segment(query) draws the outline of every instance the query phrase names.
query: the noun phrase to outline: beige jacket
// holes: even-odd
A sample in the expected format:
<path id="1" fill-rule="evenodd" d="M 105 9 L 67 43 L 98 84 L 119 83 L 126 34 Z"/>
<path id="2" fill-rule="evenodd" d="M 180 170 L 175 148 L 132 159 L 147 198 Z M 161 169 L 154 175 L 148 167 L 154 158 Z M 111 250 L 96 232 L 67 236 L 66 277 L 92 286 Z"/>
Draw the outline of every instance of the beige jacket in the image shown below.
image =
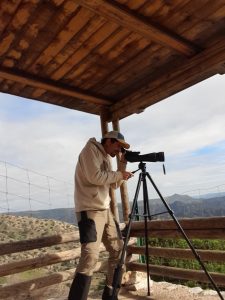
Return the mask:
<path id="1" fill-rule="evenodd" d="M 123 181 L 123 177 L 120 171 L 125 170 L 126 164 L 120 162 L 119 171 L 112 171 L 111 168 L 110 157 L 105 151 L 101 143 L 97 142 L 95 138 L 91 138 L 87 143 L 81 152 L 79 156 L 75 172 L 75 191 L 74 195 L 75 205 L 75 211 L 77 212 L 89 210 L 103 210 L 109 208 L 110 202 L 110 198 L 109 191 L 110 187 L 116 188 L 120 186 Z"/>

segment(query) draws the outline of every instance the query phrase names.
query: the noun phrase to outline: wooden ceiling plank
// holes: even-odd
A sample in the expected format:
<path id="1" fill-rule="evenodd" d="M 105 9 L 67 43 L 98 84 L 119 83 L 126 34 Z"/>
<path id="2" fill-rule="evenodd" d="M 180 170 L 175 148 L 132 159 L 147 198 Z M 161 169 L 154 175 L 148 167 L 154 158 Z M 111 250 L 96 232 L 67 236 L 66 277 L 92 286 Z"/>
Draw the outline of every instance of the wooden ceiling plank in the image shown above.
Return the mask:
<path id="1" fill-rule="evenodd" d="M 225 5 L 222 6 L 212 14 L 213 20 L 217 20 L 218 21 L 224 18 L 225 12 Z M 211 21 L 211 16 L 209 16 L 209 20 Z"/>
<path id="2" fill-rule="evenodd" d="M 117 82 L 121 82 L 121 77 L 125 77 L 126 76 L 131 77 L 134 71 L 136 75 L 138 78 L 139 70 L 143 70 L 143 66 L 149 65 L 152 60 L 154 60 L 154 56 L 158 54 L 161 49 L 164 49 L 164 51 L 171 53 L 170 49 L 166 48 L 164 48 L 160 45 L 155 45 L 157 44 L 152 43 L 144 49 L 144 51 L 139 53 L 138 55 L 128 62 L 120 67 L 116 69 L 107 76 L 100 81 L 94 86 L 92 86 L 93 89 L 97 91 L 103 91 L 103 95 L 107 90 L 110 94 L 110 89 L 115 87 L 119 83 Z"/>
<path id="3" fill-rule="evenodd" d="M 104 53 L 105 53 L 110 49 L 116 44 L 123 41 L 121 40 L 123 39 L 131 33 L 127 31 L 129 30 L 122 29 L 119 27 L 109 36 L 97 47 L 95 49 L 92 53 L 91 56 L 87 56 L 79 62 L 76 69 L 73 72 L 73 77 L 69 80 L 73 80 L 73 84 L 77 86 L 78 86 L 84 81 L 83 76 L 85 79 L 87 75 L 89 78 L 88 74 L 92 73 L 94 77 L 95 75 L 95 69 L 98 68 L 98 62 L 100 59 L 100 65 L 102 62 L 104 57 Z M 105 66 L 106 68 L 106 63 Z M 92 79 L 93 81 L 93 76 Z"/>
<path id="4" fill-rule="evenodd" d="M 109 58 L 109 54 L 111 50 L 115 49 L 116 48 L 118 44 L 122 44 L 131 33 L 125 28 L 118 28 L 118 30 L 108 39 L 104 45 L 98 49 L 98 51 L 97 56 L 102 57 L 104 62 L 102 63 L 106 66 L 104 67 L 100 66 L 93 61 L 93 65 L 90 66 L 89 73 L 90 75 L 92 72 L 92 80 L 87 81 L 82 85 L 85 90 L 87 90 L 93 86 L 109 73 L 113 72 L 112 71 L 112 67 L 114 66 L 115 67 L 111 60 Z"/>
<path id="5" fill-rule="evenodd" d="M 132 34 L 128 34 L 121 42 L 114 47 L 113 48 L 111 43 L 112 39 L 112 36 L 109 36 L 100 47 L 96 48 L 94 52 L 91 56 L 92 57 L 87 57 L 87 61 L 90 61 L 90 64 L 87 63 L 83 68 L 83 72 L 78 74 L 75 71 L 71 79 L 78 78 L 79 81 L 81 79 L 80 84 L 83 79 L 82 77 L 82 73 L 86 71 L 85 77 L 86 76 L 95 76 L 95 69 L 98 68 L 109 69 L 116 65 L 119 65 L 123 63 L 125 59 L 129 59 L 129 56 L 131 56 L 133 52 L 139 51 L 138 50 L 138 39 L 140 39 L 139 35 Z M 111 56 L 107 56 L 102 53 L 100 49 L 107 44 L 107 40 L 111 46 Z M 127 48 L 126 57 L 124 57 L 123 52 L 125 48 Z M 130 49 L 128 49 L 128 48 L 130 44 Z M 88 69 L 88 68 L 90 69 L 90 74 Z M 114 36 L 115 32 L 113 32 Z M 83 66 L 83 62 L 82 60 L 82 64 Z M 119 28 L 118 30 L 115 31 L 119 31 Z"/>
<path id="6" fill-rule="evenodd" d="M 53 12 L 51 6 L 34 6 L 35 10 L 30 14 L 30 18 L 21 31 L 17 33 L 17 37 L 14 42 L 10 50 L 7 55 L 11 56 L 13 51 L 14 51 L 20 55 L 20 59 L 14 59 L 14 67 L 18 69 L 26 69 L 27 65 L 29 58 L 33 57 L 40 46 L 40 42 L 36 44 L 35 40 L 41 30 L 42 31 L 47 21 L 52 16 Z"/>
<path id="7" fill-rule="evenodd" d="M 88 47 L 85 45 L 83 45 L 77 52 L 72 55 L 73 56 L 68 58 L 69 62 L 67 61 L 65 62 L 67 63 L 55 71 L 51 76 L 52 79 L 57 80 L 58 80 L 72 68 L 76 62 L 76 61 L 79 62 L 82 58 L 83 57 L 87 56 L 90 51 L 89 48 L 91 48 L 90 46 Z M 114 24 L 110 24 L 110 26 L 108 25 L 101 27 L 99 35 L 100 35 L 102 39 L 104 39 L 104 35 L 103 32 L 105 32 L 105 34 L 108 34 L 108 27 L 111 27 L 111 30 L 114 30 L 116 25 Z M 92 40 L 87 40 L 87 44 L 96 42 L 97 38 L 96 40 L 95 35 L 93 35 L 90 39 Z M 41 91 L 37 91 L 34 93 L 39 93 L 40 96 L 42 92 L 43 94 L 43 90 Z"/>
<path id="8" fill-rule="evenodd" d="M 2 34 L 9 24 L 12 18 L 12 15 L 14 15 L 18 7 L 22 1 L 22 0 L 15 2 L 17 3 L 10 1 L 6 0 L 2 0 L 0 3 L 0 34 Z"/>
<path id="9" fill-rule="evenodd" d="M 27 27 L 29 27 L 29 31 L 31 35 L 34 34 L 30 27 L 25 25 L 30 21 L 30 15 L 32 15 L 36 8 L 38 4 L 38 0 L 33 0 L 33 4 L 29 3 L 22 3 L 21 1 L 17 3 L 16 11 L 14 8 L 11 12 L 13 16 L 5 32 L 6 36 L 10 37 L 10 46 L 5 53 L 1 55 L 2 66 L 7 67 L 11 67 L 11 68 L 15 66 L 16 61 L 20 60 L 23 47 L 24 47 L 24 39 L 21 40 L 21 36 L 24 37 L 25 33 Z M 13 95 L 14 92 L 15 84 L 12 82 L 9 86 L 10 91 Z M 22 22 L 19 18 L 23 18 Z M 25 87 L 21 86 L 21 90 Z M 8 1 L 8 6 L 11 3 Z M 27 48 L 27 43 L 26 46 Z"/>
<path id="10" fill-rule="evenodd" d="M 47 77 L 51 77 L 52 74 L 62 67 L 65 62 L 79 49 L 98 29 L 102 27 L 105 22 L 102 18 L 98 17 L 96 20 L 96 17 L 92 17 L 87 23 L 84 27 L 82 31 L 79 31 L 78 35 L 75 35 L 63 49 L 48 63 L 42 71 L 42 76 Z M 37 89 L 32 96 L 35 97 L 36 93 L 40 97 L 45 91 L 41 89 L 41 90 L 37 91 Z"/>
<path id="11" fill-rule="evenodd" d="M 155 15 L 159 10 L 162 12 L 162 10 L 168 7 L 168 5 L 165 1 L 157 0 L 155 1 L 147 1 L 144 6 L 143 6 L 137 11 L 142 15 L 147 16 L 151 16 L 151 17 Z"/>
<path id="12" fill-rule="evenodd" d="M 53 3 L 57 6 L 63 5 L 61 4 L 65 1 L 63 0 L 52 0 Z"/>
<path id="13" fill-rule="evenodd" d="M 26 67 L 25 56 L 26 58 L 26 52 L 31 53 L 29 52 L 29 48 L 33 43 L 33 42 L 43 28 L 45 24 L 44 19 L 46 20 L 52 16 L 52 11 L 49 6 L 48 11 L 47 9 L 41 10 L 38 6 L 34 12 L 30 14 L 31 16 L 27 22 L 23 27 L 20 32 L 18 32 L 16 37 L 8 52 L 7 51 L 6 60 L 8 56 L 14 60 L 13 66 L 19 68 L 21 67 L 24 68 Z M 7 66 L 4 60 L 3 65 L 3 66 L 7 67 Z M 16 57 L 15 55 L 16 52 Z"/>
<path id="14" fill-rule="evenodd" d="M 1 77 L 7 80 L 10 80 L 24 84 L 29 85 L 36 88 L 40 88 L 49 91 L 59 94 L 76 98 L 84 100 L 84 101 L 102 105 L 108 105 L 112 104 L 112 102 L 106 99 L 104 99 L 80 92 L 75 89 L 61 85 L 58 83 L 50 83 L 46 81 L 39 79 L 33 77 L 35 76 L 29 77 L 24 75 L 18 72 L 17 73 L 13 72 L 10 70 L 6 70 L 6 68 L 0 68 L 0 77 Z"/>
<path id="15" fill-rule="evenodd" d="M 35 7 L 34 3 L 27 2 L 29 3 L 22 3 L 16 11 L 9 25 L 6 29 L 0 41 L 0 52 L 1 60 L 3 60 L 4 56 L 10 48 L 12 44 L 16 38 L 18 33 L 23 27 L 27 22 Z M 39 0 L 36 0 L 35 2 L 35 3 Z"/>
<path id="16" fill-rule="evenodd" d="M 205 19 L 205 25 L 212 25 L 214 24 L 209 22 L 208 17 L 221 6 L 224 6 L 224 0 L 211 1 L 209 0 L 201 0 L 199 1 L 190 1 L 181 9 L 176 12 L 172 11 L 168 17 L 163 20 L 159 19 L 160 24 L 168 28 L 177 28 L 177 33 L 183 37 L 188 40 L 190 39 L 198 44 L 199 42 L 197 38 L 199 24 L 201 24 Z M 201 46 L 202 50 L 205 47 Z"/>
<path id="17" fill-rule="evenodd" d="M 119 101 L 129 95 L 138 90 L 150 81 L 149 79 L 153 77 L 154 79 L 157 75 L 162 73 L 162 67 L 159 66 L 158 59 L 162 62 L 164 74 L 167 70 L 172 64 L 174 69 L 182 60 L 180 56 L 176 58 L 171 56 L 170 50 L 162 47 L 160 48 L 151 54 L 151 63 L 149 63 L 149 59 L 147 56 L 145 60 L 140 62 L 140 66 L 136 66 L 136 75 L 131 68 L 131 71 L 123 74 L 120 76 L 115 78 L 112 83 L 103 87 L 102 91 L 102 95 L 106 96 L 109 95 L 113 98 L 115 98 Z M 146 61 L 146 67 L 143 62 Z M 145 57 L 145 53 L 143 53 L 143 57 Z M 92 90 L 97 92 L 97 90 L 93 89 Z"/>
<path id="18" fill-rule="evenodd" d="M 133 71 L 134 69 L 136 74 L 132 79 L 133 81 L 138 80 L 136 81 L 141 81 L 141 79 L 139 79 L 139 73 L 146 74 L 147 74 L 144 70 L 148 68 L 148 64 L 145 62 L 150 61 L 149 60 L 145 54 L 146 58 L 142 59 L 137 57 L 137 58 L 127 64 L 123 66 L 122 66 L 120 71 L 118 70 L 117 69 L 115 73 L 112 72 L 109 77 L 105 78 L 104 79 L 104 88 L 102 89 L 101 85 L 101 81 L 97 86 L 93 86 L 93 88 L 96 92 L 100 90 L 104 94 L 107 90 L 106 95 L 111 93 L 110 88 L 113 89 L 113 86 L 118 86 L 118 82 L 120 82 L 120 86 L 122 90 L 123 86 L 122 83 L 123 81 L 126 85 L 126 82 L 130 82 Z M 179 28 L 182 28 L 183 34 L 186 35 L 191 31 L 193 35 L 192 28 L 192 24 L 186 23 L 184 27 L 184 25 L 180 24 Z M 163 57 L 168 55 L 168 51 L 161 49 L 157 49 L 157 53 L 156 55 L 160 53 L 161 60 L 163 60 Z M 216 5 L 213 5 L 213 12 L 219 6 L 222 10 L 221 3 Z M 209 12 L 208 8 L 207 10 L 204 10 L 203 16 L 208 16 Z M 155 54 L 149 52 L 149 58 L 153 58 Z M 219 21 L 218 17 L 216 16 L 214 17 L 218 19 L 213 19 L 212 23 L 213 22 Z M 202 15 L 200 13 L 198 17 L 202 19 Z M 153 69 L 152 63 L 151 63 L 149 68 Z M 146 65 L 142 67 L 143 62 L 144 60 L 145 64 Z M 197 9 L 196 5 L 195 7 L 194 5 L 195 9 Z M 219 16 L 221 17 L 222 12 Z M 185 27 L 185 32 L 184 30 L 183 32 L 184 28 Z M 165 54 L 162 53 L 165 52 Z M 196 30 L 197 32 L 197 27 Z"/>
<path id="19" fill-rule="evenodd" d="M 102 18 L 94 16 L 94 17 L 90 19 L 81 31 L 69 41 L 67 45 L 47 64 L 45 69 L 43 70 L 43 74 L 46 76 L 50 76 L 66 62 L 82 45 L 86 43 L 89 38 L 94 34 L 105 24 L 105 20 Z"/>
<path id="20" fill-rule="evenodd" d="M 121 4 L 126 4 L 128 0 L 115 0 Z"/>
<path id="21" fill-rule="evenodd" d="M 41 6 L 36 12 L 37 16 L 33 15 L 33 18 L 26 30 L 24 31 L 22 39 L 26 42 L 27 48 L 19 50 L 24 52 L 22 57 L 17 64 L 17 68 L 22 68 L 29 72 L 33 73 L 41 73 L 41 70 L 37 72 L 37 68 L 41 69 L 40 67 L 40 63 L 35 65 L 34 61 L 37 56 L 41 51 L 42 44 L 39 40 L 41 35 L 44 42 L 48 41 L 50 37 L 50 33 L 54 38 L 54 34 L 65 22 L 70 19 L 71 16 L 79 5 L 74 5 L 70 3 L 72 1 L 65 1 L 62 7 L 62 9 L 54 11 L 51 6 Z M 36 35 L 29 30 L 33 25 L 36 30 Z M 47 33 L 46 30 L 41 31 L 44 27 L 51 28 Z M 54 26 L 50 26 L 51 22 L 56 22 Z M 21 91 L 26 87 L 21 84 Z M 18 86 L 15 87 L 18 93 Z M 11 93 L 14 93 L 13 89 Z M 18 45 L 22 44 L 20 42 Z"/>
<path id="22" fill-rule="evenodd" d="M 104 26 L 103 26 L 93 35 L 88 39 L 86 43 L 81 46 L 63 65 L 55 72 L 51 76 L 52 79 L 57 80 L 61 79 L 65 76 L 71 76 L 68 74 L 70 74 L 76 69 L 76 65 L 83 59 L 93 51 L 97 47 L 114 31 L 115 31 L 118 26 L 117 24 L 107 22 Z"/>
<path id="23" fill-rule="evenodd" d="M 51 43 L 47 46 L 36 60 L 29 68 L 29 72 L 35 72 L 36 70 L 36 66 L 41 67 L 39 66 L 44 66 L 44 67 L 56 56 L 65 46 L 83 27 L 87 22 L 87 20 L 93 16 L 93 13 L 89 11 L 82 9 L 81 9 L 65 26 L 54 38 Z M 71 8 L 73 13 L 75 12 L 78 6 L 78 5 L 74 3 L 73 7 Z M 67 18 L 67 15 L 64 17 Z M 55 18 L 54 16 L 54 20 L 55 22 Z M 70 13 L 71 15 L 71 10 Z"/>
<path id="24" fill-rule="evenodd" d="M 91 64 L 86 69 L 86 74 L 84 73 L 81 77 L 80 83 L 80 87 L 86 90 L 91 89 L 93 85 L 94 85 L 103 79 L 108 74 L 112 72 L 126 59 L 122 53 L 122 50 L 128 42 L 128 38 L 129 38 L 131 34 L 127 34 L 127 31 L 124 31 L 123 39 L 121 34 L 122 30 L 114 36 L 121 36 L 121 40 L 113 45 L 110 43 L 112 40 L 110 37 L 109 42 L 102 46 L 104 49 L 99 48 L 95 55 L 95 59 L 97 63 L 93 60 Z M 110 57 L 111 50 L 114 54 L 117 48 L 118 50 L 118 46 L 120 46 L 121 55 L 119 60 L 116 56 L 114 57 Z M 133 53 L 127 51 L 127 56 L 129 56 Z M 133 35 L 133 41 L 135 44 L 135 38 Z M 134 45 L 133 50 L 135 51 L 137 50 Z M 111 48 L 107 47 L 111 44 Z M 119 52 L 116 53 L 119 55 Z M 138 37 L 136 41 L 138 41 Z"/>
<path id="25" fill-rule="evenodd" d="M 79 86 L 83 89 L 90 89 L 96 84 L 108 75 L 112 73 L 121 66 L 125 64 L 134 57 L 140 52 L 147 47 L 150 43 L 146 40 L 137 35 L 135 40 L 135 35 L 131 35 L 133 36 L 132 40 L 128 40 L 128 39 L 124 37 L 123 41 L 113 47 L 104 53 L 99 52 L 99 56 L 103 56 L 100 64 L 95 63 L 95 60 L 89 68 L 89 72 L 86 73 L 86 77 L 82 78 L 84 83 Z"/>
<path id="26" fill-rule="evenodd" d="M 195 46 L 190 43 L 191 42 L 186 41 L 177 35 L 162 30 L 156 27 L 156 25 L 151 24 L 148 19 L 148 22 L 133 14 L 131 16 L 131 13 L 117 5 L 110 3 L 106 1 L 98 0 L 95 1 L 91 0 L 76 0 L 79 4 L 91 10 L 120 25 L 128 28 L 132 31 L 137 33 L 146 38 L 157 42 L 166 47 L 170 47 L 170 48 L 179 52 L 187 56 L 191 56 L 195 54 L 197 50 Z"/>
<path id="27" fill-rule="evenodd" d="M 217 72 L 218 70 L 218 74 L 223 75 L 225 74 L 225 63 L 223 64 L 222 65 L 218 67 Z"/>
<path id="28" fill-rule="evenodd" d="M 188 31 L 187 29 L 187 25 L 182 23 L 179 27 L 179 33 L 181 33 L 184 37 L 188 39 L 190 38 L 197 43 L 199 43 L 200 42 L 202 48 L 204 48 L 205 43 L 204 39 L 208 41 L 208 37 L 212 36 L 213 38 L 214 34 L 210 35 L 211 27 L 216 28 L 217 22 L 219 23 L 221 18 L 220 20 L 214 13 L 219 9 L 221 9 L 221 5 L 224 7 L 224 2 L 222 5 L 220 1 L 210 1 L 210 2 L 207 6 L 201 7 L 193 13 L 192 18 L 191 26 L 188 26 Z M 209 31 L 208 35 L 207 31 Z M 199 41 L 200 38 L 201 42 Z M 219 24 L 217 25 L 220 26 Z"/>
<path id="29" fill-rule="evenodd" d="M 34 65 L 35 60 L 37 60 L 40 55 L 43 51 L 62 28 L 65 24 L 70 18 L 73 13 L 73 11 L 70 13 L 67 12 L 66 6 L 61 7 L 63 8 L 52 7 L 49 2 L 43 2 L 45 3 L 40 3 L 40 7 L 37 8 L 30 21 L 27 27 L 24 31 L 21 40 L 24 40 L 27 46 L 24 50 L 23 48 L 22 58 L 18 62 L 16 66 L 19 69 L 27 70 L 28 71 L 30 67 Z M 29 31 L 29 26 L 35 28 L 36 30 L 35 34 L 31 35 Z M 66 0 L 64 6 L 67 2 Z"/>
<path id="30" fill-rule="evenodd" d="M 163 25 L 167 28 L 171 29 L 176 28 L 176 29 L 178 33 L 182 32 L 183 31 L 179 29 L 182 24 L 187 24 L 187 26 L 190 22 L 190 19 L 193 19 L 192 16 L 193 13 L 200 8 L 204 9 L 202 2 L 203 1 L 206 3 L 211 0 L 206 0 L 192 1 L 188 0 L 190 1 L 184 1 L 184 5 L 183 5 L 176 10 L 176 9 L 171 11 L 171 12 L 167 17 L 162 20 L 160 18 L 159 23 L 161 21 Z"/>
<path id="31" fill-rule="evenodd" d="M 130 80 L 124 75 L 129 75 L 130 79 L 131 77 L 133 72 L 135 72 L 134 81 L 136 77 L 136 79 L 139 80 L 139 69 L 143 74 L 143 68 L 147 70 L 147 66 L 146 62 L 148 61 L 160 52 L 163 58 L 163 52 L 165 53 L 165 57 L 169 56 L 168 55 L 168 49 L 162 49 L 162 47 L 158 46 L 157 47 L 153 52 L 149 51 L 149 53 L 142 58 L 142 54 L 140 54 L 140 57 L 136 57 L 133 61 L 131 61 L 127 64 L 121 67 L 121 70 L 116 70 L 116 72 L 112 72 L 107 78 L 104 78 L 104 86 L 102 91 L 101 81 L 100 83 L 93 87 L 96 91 L 100 91 L 100 89 L 103 93 L 107 90 L 108 93 L 110 93 L 110 87 L 113 88 L 113 85 L 118 86 L 118 82 L 122 83 L 122 77 L 124 80 L 124 82 L 128 82 Z M 182 1 L 180 4 L 179 0 L 176 5 L 177 9 L 181 6 L 186 6 L 187 5 L 183 5 L 188 1 Z M 186 24 L 186 31 L 187 33 L 189 29 Z M 145 65 L 142 68 L 143 60 Z M 152 66 L 150 63 L 150 67 L 152 70 Z M 148 1 L 147 4 L 149 4 Z M 196 6 L 193 7 L 196 8 Z M 121 87 L 122 89 L 122 84 Z"/>
<path id="32" fill-rule="evenodd" d="M 151 100 L 154 104 L 162 99 L 161 93 L 171 95 L 185 88 L 198 82 L 211 75 L 215 74 L 220 65 L 224 64 L 225 58 L 225 40 L 220 40 L 214 44 L 211 48 L 206 50 L 192 58 L 186 63 L 169 73 L 165 74 L 162 73 L 162 76 L 149 83 L 147 86 L 132 94 L 126 98 L 117 103 L 113 105 L 112 110 L 113 113 L 117 114 L 120 110 L 132 108 L 133 109 L 140 107 L 140 98 L 141 100 L 141 105 L 146 107 Z"/>
<path id="33" fill-rule="evenodd" d="M 5 93 L 10 93 L 11 91 L 11 89 L 10 89 L 14 82 L 13 81 L 1 78 L 0 85 L 1 83 L 1 91 Z"/>
<path id="34" fill-rule="evenodd" d="M 183 7 L 191 0 L 176 0 L 168 2 L 159 0 L 162 4 L 162 6 L 158 5 L 155 5 L 155 1 L 147 1 L 145 6 L 138 10 L 138 12 L 146 17 L 150 17 L 152 19 L 151 20 L 155 21 L 160 24 L 162 23 L 163 25 L 163 20 L 166 20 L 171 17 L 171 15 L 179 11 L 182 11 L 182 7 Z"/>
<path id="35" fill-rule="evenodd" d="M 134 0 L 130 0 L 125 3 L 120 3 L 123 4 L 127 7 L 132 10 L 137 10 L 144 6 L 146 2 L 147 1 L 149 0 L 138 0 L 140 1 Z"/>

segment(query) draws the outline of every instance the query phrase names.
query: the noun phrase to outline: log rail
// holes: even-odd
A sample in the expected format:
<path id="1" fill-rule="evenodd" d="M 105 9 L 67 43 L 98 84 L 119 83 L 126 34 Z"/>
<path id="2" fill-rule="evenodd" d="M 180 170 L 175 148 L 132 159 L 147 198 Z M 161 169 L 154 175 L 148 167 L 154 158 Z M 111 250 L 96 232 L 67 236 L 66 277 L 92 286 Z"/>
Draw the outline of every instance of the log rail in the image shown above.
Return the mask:
<path id="1" fill-rule="evenodd" d="M 74 249 L 74 244 L 71 244 L 71 249 L 53 253 L 48 252 L 40 257 L 30 258 L 19 261 L 6 263 L 0 265 L 0 279 L 5 276 L 51 265 L 79 258 L 80 252 L 80 248 Z M 58 272 L 30 280 L 0 286 L 0 296 L 4 299 L 27 292 L 27 294 L 38 289 L 70 280 L 73 278 L 75 269 L 70 269 Z M 190 239 L 225 239 L 225 217 L 219 217 L 217 218 L 186 219 L 180 220 L 180 224 Z M 64 234 L 23 241 L 4 243 L 0 243 L 0 256 L 15 253 L 63 244 L 74 242 L 78 242 L 78 232 Z M 190 270 L 160 265 L 150 265 L 150 274 L 164 277 L 174 278 L 180 280 L 195 280 L 198 282 L 206 283 L 209 281 L 202 270 Z M 148 221 L 148 236 L 150 237 L 178 239 L 182 237 L 173 220 L 160 221 Z M 159 247 L 149 247 L 150 256 L 171 259 L 195 259 L 190 249 L 167 248 Z M 225 251 L 217 250 L 197 250 L 197 251 L 203 261 L 211 262 L 224 263 L 225 259 Z M 138 222 L 133 222 L 131 228 L 131 237 L 144 237 L 144 223 L 140 221 Z M 146 265 L 131 260 L 127 265 L 127 270 L 146 272 Z M 225 287 L 225 274 L 221 273 L 210 273 L 219 287 Z M 129 254 L 144 254 L 146 248 L 134 245 L 128 245 L 127 250 Z M 96 270 L 97 272 L 102 266 L 99 264 Z M 105 250 L 102 245 L 101 251 Z"/>

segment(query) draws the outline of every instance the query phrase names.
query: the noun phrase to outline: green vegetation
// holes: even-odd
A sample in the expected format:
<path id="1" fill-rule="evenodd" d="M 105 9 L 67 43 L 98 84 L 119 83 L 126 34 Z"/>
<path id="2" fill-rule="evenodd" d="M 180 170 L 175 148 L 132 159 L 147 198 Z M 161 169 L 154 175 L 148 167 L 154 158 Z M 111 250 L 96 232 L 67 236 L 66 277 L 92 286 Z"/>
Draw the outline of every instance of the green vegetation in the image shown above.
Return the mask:
<path id="1" fill-rule="evenodd" d="M 172 259 L 158 257 L 150 256 L 150 264 L 181 268 L 186 269 L 191 269 L 200 270 L 202 269 L 198 261 L 193 259 L 194 260 L 182 259 L 178 259 L 170 258 Z M 152 238 L 148 240 L 151 247 L 173 248 L 190 249 L 186 241 L 182 239 L 168 239 Z M 216 250 L 225 251 L 225 242 L 222 240 L 207 240 L 193 239 L 191 242 L 197 251 L 200 250 Z M 211 272 L 225 273 L 225 263 L 204 262 L 206 269 Z M 200 285 L 193 281 L 186 281 L 185 284 L 191 287 L 198 285 Z M 168 278 L 163 278 L 168 281 L 173 282 L 177 282 L 177 280 L 172 280 Z M 203 288 L 209 286 L 206 284 L 201 284 Z M 155 280 L 160 279 L 156 277 Z"/>

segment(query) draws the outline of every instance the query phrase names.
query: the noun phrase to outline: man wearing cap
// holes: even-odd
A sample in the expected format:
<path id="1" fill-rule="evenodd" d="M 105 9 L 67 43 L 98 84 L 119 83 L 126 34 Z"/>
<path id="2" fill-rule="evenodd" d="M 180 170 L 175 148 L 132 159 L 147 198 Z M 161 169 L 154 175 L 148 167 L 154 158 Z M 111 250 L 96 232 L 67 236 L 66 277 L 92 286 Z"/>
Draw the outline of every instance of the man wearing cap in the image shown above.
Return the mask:
<path id="1" fill-rule="evenodd" d="M 91 138 L 80 153 L 77 164 L 75 174 L 75 208 L 79 230 L 81 246 L 81 256 L 76 271 L 75 276 L 70 289 L 68 300 L 87 300 L 89 290 L 93 273 L 98 260 L 101 241 L 109 253 L 106 283 L 102 297 L 103 300 L 110 300 L 112 293 L 112 283 L 114 270 L 118 262 L 123 245 L 122 239 L 118 231 L 118 227 L 113 217 L 110 207 L 110 195 L 109 193 L 110 187 L 115 188 L 119 187 L 125 179 L 127 180 L 134 175 L 126 170 L 126 161 L 121 151 L 123 147 L 127 149 L 131 146 L 125 140 L 123 135 L 117 131 L 110 131 L 102 138 L 101 143 L 97 142 L 95 138 Z M 120 160 L 118 171 L 111 171 L 110 156 L 114 157 L 119 154 Z"/>

